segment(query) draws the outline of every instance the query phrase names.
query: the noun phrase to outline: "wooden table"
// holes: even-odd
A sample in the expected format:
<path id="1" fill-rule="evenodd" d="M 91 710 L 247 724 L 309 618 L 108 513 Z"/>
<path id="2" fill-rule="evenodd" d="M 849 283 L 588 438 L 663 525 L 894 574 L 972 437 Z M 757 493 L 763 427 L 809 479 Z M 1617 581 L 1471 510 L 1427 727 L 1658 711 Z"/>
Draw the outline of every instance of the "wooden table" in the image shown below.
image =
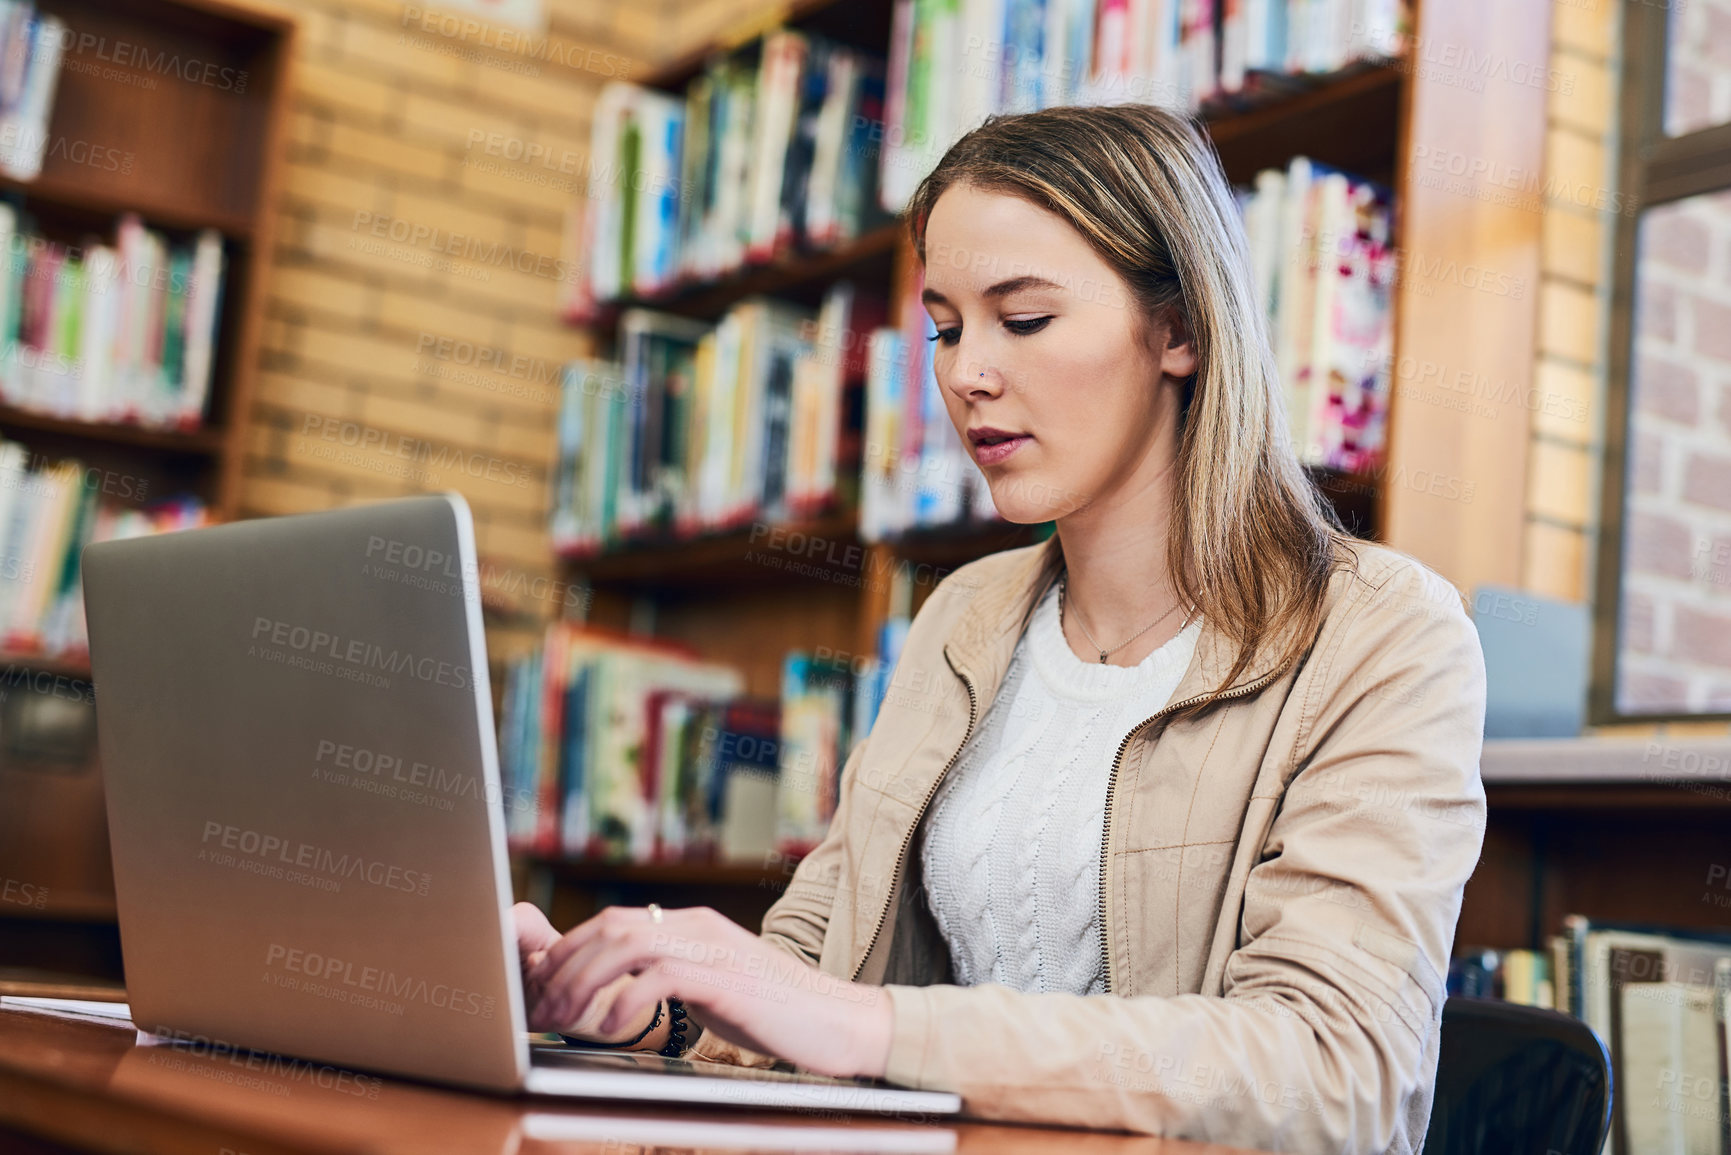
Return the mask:
<path id="1" fill-rule="evenodd" d="M 195 1053 L 186 1048 L 137 1045 L 138 1033 L 128 1024 L 50 1015 L 0 1007 L 0 1150 L 190 1153 L 201 1155 L 299 1155 L 344 1152 L 415 1155 L 631 1155 L 668 1148 L 682 1151 L 985 1152 L 1024 1155 L 1054 1151 L 1075 1155 L 1242 1155 L 1237 1149 L 1153 1137 L 948 1120 L 931 1124 L 848 1116 L 691 1109 L 625 1104 L 570 1106 L 543 1099 L 495 1098 L 386 1078 L 360 1077 L 316 1064 L 274 1064 Z M 16 1135 L 19 1131 L 51 1140 L 39 1146 Z M 741 1134 L 745 1125 L 773 1128 L 773 1133 Z"/>

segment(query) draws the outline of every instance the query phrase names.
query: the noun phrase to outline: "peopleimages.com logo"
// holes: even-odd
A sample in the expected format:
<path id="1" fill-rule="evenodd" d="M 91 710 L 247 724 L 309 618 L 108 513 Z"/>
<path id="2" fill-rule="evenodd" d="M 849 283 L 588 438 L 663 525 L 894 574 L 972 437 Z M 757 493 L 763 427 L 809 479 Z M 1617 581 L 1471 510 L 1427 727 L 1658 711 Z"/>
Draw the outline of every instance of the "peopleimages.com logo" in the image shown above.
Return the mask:
<path id="1" fill-rule="evenodd" d="M 352 961 L 311 951 L 271 943 L 267 949 L 265 965 L 326 984 L 388 999 L 419 1002 L 437 1008 L 489 1020 L 494 1018 L 496 997 L 409 975 L 399 975 L 388 969 L 358 965 Z"/>
<path id="2" fill-rule="evenodd" d="M 356 854 L 352 854 L 214 820 L 207 820 L 204 825 L 199 858 L 219 866 L 243 865 L 221 852 L 236 852 L 256 861 L 249 872 L 267 874 L 272 872 L 259 867 L 284 867 L 310 872 L 336 884 L 319 889 L 340 889 L 340 881 L 357 879 L 376 886 L 425 896 L 430 888 L 431 873 L 406 868 Z"/>
<path id="3" fill-rule="evenodd" d="M 260 616 L 255 618 L 249 656 L 272 656 L 258 651 L 261 645 L 280 646 L 310 658 L 328 658 L 355 669 L 407 675 L 427 682 L 464 689 L 470 686 L 468 667 L 353 638 L 346 638 L 332 632 Z"/>

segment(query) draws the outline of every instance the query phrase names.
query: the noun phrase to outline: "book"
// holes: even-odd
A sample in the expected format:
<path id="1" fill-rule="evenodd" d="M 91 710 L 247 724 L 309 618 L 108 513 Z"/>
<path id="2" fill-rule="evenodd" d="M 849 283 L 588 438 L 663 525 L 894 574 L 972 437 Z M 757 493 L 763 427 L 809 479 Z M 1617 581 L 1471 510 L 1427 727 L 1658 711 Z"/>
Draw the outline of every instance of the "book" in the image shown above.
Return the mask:
<path id="1" fill-rule="evenodd" d="M 81 660 L 88 655 L 88 634 L 83 611 L 80 561 L 84 547 L 92 542 L 196 527 L 207 522 L 204 505 L 186 496 L 143 503 L 145 487 L 139 478 L 116 478 L 108 470 L 91 467 L 76 459 L 42 457 L 15 443 L 0 440 L 0 649 L 15 653 Z"/>
<path id="2" fill-rule="evenodd" d="M 1556 944 L 1567 957 L 1569 995 L 1563 1008 L 1587 1022 L 1605 1041 L 1619 1093 L 1614 1099 L 1612 1126 L 1606 1149 L 1616 1155 L 1643 1155 L 1648 1149 L 1694 1150 L 1710 1119 L 1715 1151 L 1723 1124 L 1718 1106 L 1721 1092 L 1698 1096 L 1703 1078 L 1716 1085 L 1720 1064 L 1706 1039 L 1716 1038 L 1712 998 L 1706 993 L 1717 990 L 1722 963 L 1731 962 L 1731 936 L 1695 931 L 1606 923 L 1571 914 Z M 1638 1103 L 1626 1089 L 1656 1071 L 1669 1071 L 1663 1089 L 1679 1112 L 1655 1106 L 1651 1096 Z M 1650 1148 L 1634 1145 L 1651 1141 L 1668 1143 L 1679 1135 L 1682 1146 Z M 1665 986 L 1670 993 L 1630 991 L 1645 985 Z M 1687 1103 L 1673 1097 L 1688 1090 Z M 1652 1067 L 1654 1061 L 1672 1063 L 1670 1067 Z"/>
<path id="3" fill-rule="evenodd" d="M 210 389 L 225 266 L 223 241 L 213 230 L 200 231 L 189 244 L 173 243 L 129 213 L 119 218 L 114 245 L 94 241 L 71 247 L 44 239 L 9 206 L 0 206 L 0 240 L 5 240 L 6 264 L 0 283 L 0 402 L 73 420 L 137 424 L 154 428 L 189 430 L 202 426 Z"/>
<path id="4" fill-rule="evenodd" d="M 865 393 L 861 534 L 866 541 L 885 540 L 918 528 L 990 524 L 999 521 L 986 481 L 962 443 L 947 412 L 933 371 L 931 321 L 918 300 L 923 275 L 917 267 L 899 330 L 877 330 L 866 341 L 869 364 Z"/>
<path id="5" fill-rule="evenodd" d="M 785 855 L 803 855 L 816 846 L 826 832 L 838 799 L 838 772 L 851 746 L 850 730 L 855 674 L 849 663 L 794 650 L 784 657 L 780 709 L 776 849 Z"/>
<path id="6" fill-rule="evenodd" d="M 1296 156 L 1284 173 L 1270 170 L 1258 174 L 1252 187 L 1238 191 L 1264 325 L 1275 353 L 1289 437 L 1300 460 L 1309 466 L 1366 473 L 1378 467 L 1385 452 L 1393 341 L 1393 287 L 1397 266 L 1391 238 L 1393 206 L 1389 189 Z"/>
<path id="7" fill-rule="evenodd" d="M 904 209 L 913 190 L 954 142 L 992 113 L 1029 111 L 1066 104 L 1153 104 L 1191 113 L 1279 85 L 1281 77 L 1335 72 L 1358 60 L 1389 60 L 1404 52 L 1411 21 L 1403 0 L 901 0 L 892 11 L 881 203 L 892 212 Z"/>
<path id="8" fill-rule="evenodd" d="M 0 23 L 0 172 L 15 180 L 30 181 L 40 176 L 45 153 L 50 149 L 48 126 L 54 102 L 68 28 L 57 16 L 39 14 L 33 4 L 14 1 L 6 5 L 5 18 Z"/>
<path id="9" fill-rule="evenodd" d="M 736 527 L 754 520 L 777 521 L 817 517 L 858 496 L 863 408 L 871 330 L 885 316 L 882 298 L 858 294 L 848 281 L 831 286 L 817 313 L 759 296 L 742 301 L 713 326 L 645 309 L 627 309 L 620 318 L 620 363 L 586 360 L 569 363 L 563 375 L 550 528 L 556 550 L 580 558 L 632 539 L 692 536 Z"/>
<path id="10" fill-rule="evenodd" d="M 690 282 L 704 282 L 789 252 L 838 245 L 891 220 L 878 203 L 884 86 L 884 60 L 818 35 L 784 28 L 710 59 L 679 95 L 621 81 L 608 81 L 597 99 L 590 139 L 594 170 L 586 212 L 568 214 L 563 249 L 571 258 L 574 282 L 561 293 L 561 308 L 569 321 L 593 321 L 609 302 L 651 301 Z"/>
<path id="11" fill-rule="evenodd" d="M 568 622 L 550 624 L 537 648 L 507 665 L 500 757 L 508 798 L 532 800 L 525 810 L 507 814 L 507 837 L 514 850 L 621 861 L 650 861 L 662 854 L 684 854 L 689 792 L 699 788 L 697 773 L 678 760 L 693 757 L 690 729 L 702 703 L 730 701 L 743 691 L 743 676 L 731 667 L 703 662 L 684 647 Z M 667 737 L 668 702 L 681 701 L 685 729 Z"/>
<path id="12" fill-rule="evenodd" d="M 697 747 L 692 806 L 694 836 L 690 847 L 701 856 L 726 860 L 764 862 L 771 847 L 775 820 L 775 781 L 779 744 L 779 711 L 777 702 L 747 698 L 715 703 L 710 709 Z"/>
<path id="13" fill-rule="evenodd" d="M 1621 1011 L 1619 1089 L 1622 1102 L 1621 1150 L 1648 1155 L 1719 1155 L 1721 1123 L 1718 1088 L 1719 1053 L 1713 987 L 1666 981 L 1625 984 L 1618 990 Z"/>
<path id="14" fill-rule="evenodd" d="M 1713 1014 L 1717 1046 L 1718 1079 L 1715 1098 L 1720 1123 L 1719 1136 L 1719 1152 L 1731 1151 L 1731 958 L 1718 960 L 1715 965 Z"/>

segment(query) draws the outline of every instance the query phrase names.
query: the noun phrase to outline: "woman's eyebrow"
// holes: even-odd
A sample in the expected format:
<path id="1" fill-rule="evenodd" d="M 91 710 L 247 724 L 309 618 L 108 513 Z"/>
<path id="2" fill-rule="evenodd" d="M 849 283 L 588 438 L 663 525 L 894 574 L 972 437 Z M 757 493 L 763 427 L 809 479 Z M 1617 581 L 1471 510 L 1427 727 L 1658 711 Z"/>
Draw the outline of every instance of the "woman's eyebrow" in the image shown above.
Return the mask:
<path id="1" fill-rule="evenodd" d="M 1044 277 L 1029 274 L 1011 278 L 997 283 L 983 290 L 982 295 L 988 299 L 1001 297 L 1020 291 L 1030 289 L 1062 289 L 1063 285 Z M 922 303 L 950 304 L 949 299 L 937 290 L 929 287 L 923 290 L 921 296 Z"/>

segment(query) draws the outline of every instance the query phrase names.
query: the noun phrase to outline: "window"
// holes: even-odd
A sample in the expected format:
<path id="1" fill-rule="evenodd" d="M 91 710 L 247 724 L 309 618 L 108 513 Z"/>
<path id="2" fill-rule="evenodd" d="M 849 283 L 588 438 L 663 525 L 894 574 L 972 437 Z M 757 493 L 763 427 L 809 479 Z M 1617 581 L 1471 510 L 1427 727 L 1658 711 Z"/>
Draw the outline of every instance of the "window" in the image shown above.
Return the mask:
<path id="1" fill-rule="evenodd" d="M 1625 0 L 1618 173 L 1623 213 L 1616 222 L 1608 365 L 1606 465 L 1598 572 L 1593 714 L 1596 722 L 1731 715 L 1731 0 L 1696 0 L 1667 7 L 1654 0 Z"/>

